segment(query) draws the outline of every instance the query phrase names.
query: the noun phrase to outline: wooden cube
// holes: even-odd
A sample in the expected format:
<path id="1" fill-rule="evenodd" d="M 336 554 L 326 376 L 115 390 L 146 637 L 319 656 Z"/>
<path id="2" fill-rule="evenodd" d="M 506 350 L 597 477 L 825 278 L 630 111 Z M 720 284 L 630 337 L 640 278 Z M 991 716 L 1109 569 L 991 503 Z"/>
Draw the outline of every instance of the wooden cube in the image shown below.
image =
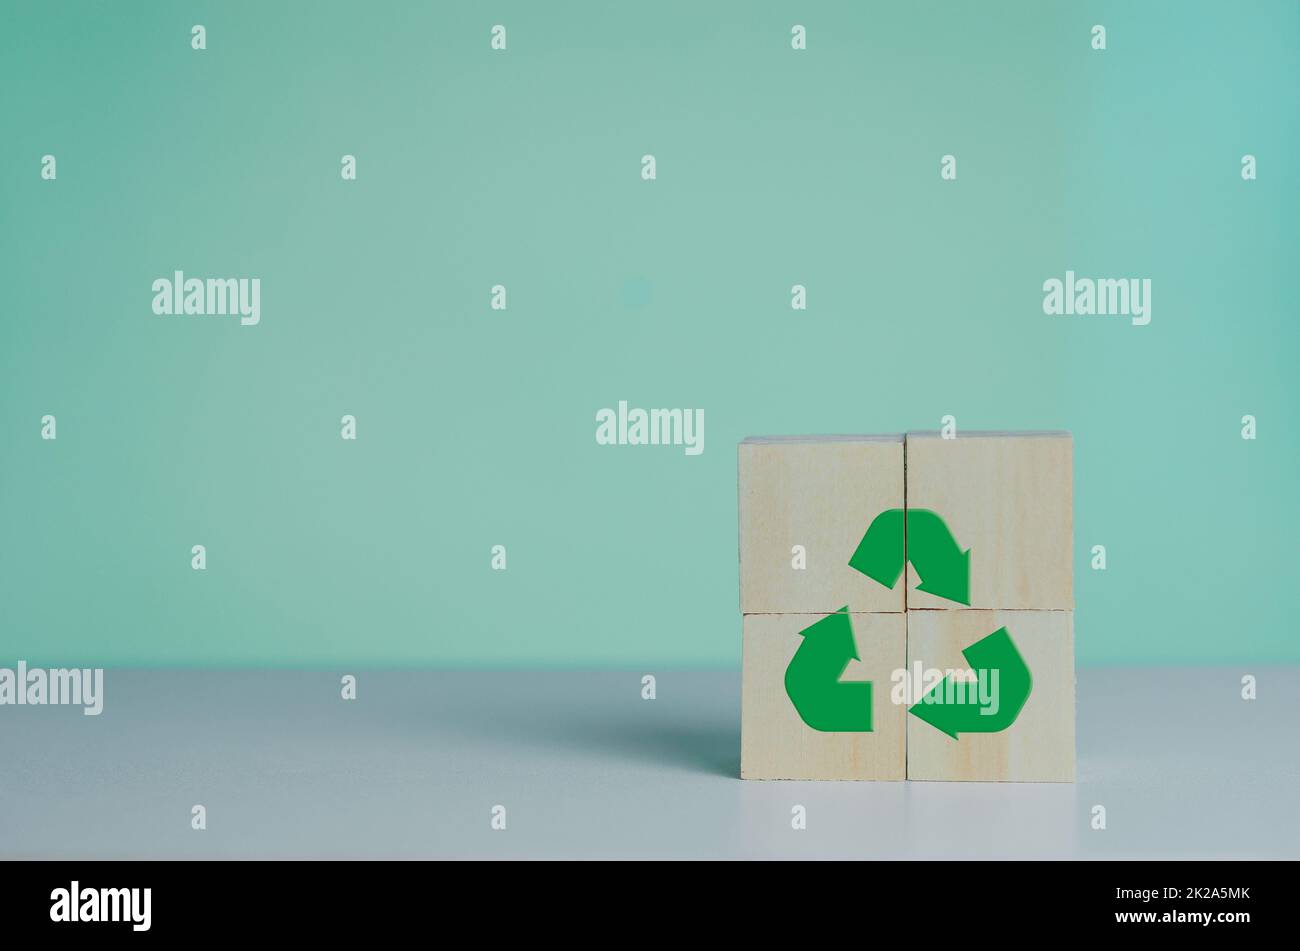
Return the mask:
<path id="1" fill-rule="evenodd" d="M 1050 432 L 1002 433 L 971 432 L 946 441 L 936 433 L 906 434 L 906 488 L 908 531 L 907 608 L 1073 610 L 1072 439 L 1068 433 Z M 925 584 L 926 570 L 942 579 L 968 550 L 969 589 L 965 603 L 949 589 L 961 585 Z M 922 545 L 919 509 L 936 514 L 954 541 L 948 543 L 929 531 Z"/>
<path id="2" fill-rule="evenodd" d="M 977 708 L 946 704 L 947 711 L 917 711 L 918 696 L 912 695 L 907 720 L 907 778 L 912 780 L 1073 782 L 1075 777 L 1075 690 L 1072 611 L 917 610 L 907 612 L 908 675 L 915 677 L 917 664 L 924 670 L 970 669 L 976 665 L 963 652 L 1005 628 L 1006 634 L 1030 675 L 1029 692 L 1012 723 L 997 732 L 975 732 L 993 725 L 998 716 L 982 717 Z M 1015 688 L 1014 660 L 1002 662 L 998 706 L 1005 713 L 1021 700 Z M 985 661 L 996 655 L 987 649 Z"/>
<path id="3" fill-rule="evenodd" d="M 744 440 L 739 447 L 740 608 L 743 614 L 784 613 L 830 613 L 848 604 L 850 612 L 902 612 L 905 608 L 903 581 L 890 588 L 849 567 L 849 561 L 872 520 L 884 510 L 904 507 L 903 436 L 859 436 L 757 437 Z M 798 545 L 807 567 L 797 567 Z"/>
<path id="4" fill-rule="evenodd" d="M 906 653 L 906 615 L 902 613 L 865 614 L 844 612 L 830 615 L 808 614 L 751 614 L 743 617 L 741 776 L 746 779 L 786 779 L 901 780 L 905 778 L 905 707 L 891 702 L 891 676 L 904 665 Z M 869 704 L 871 731 L 827 731 L 808 725 L 805 715 L 824 726 L 829 725 L 804 697 L 802 714 L 787 689 L 788 675 L 797 652 L 830 649 L 821 670 L 826 672 L 825 688 L 871 682 L 869 701 L 860 687 L 847 690 L 847 713 L 854 714 L 860 704 Z M 849 625 L 859 662 L 843 658 L 848 667 L 839 672 L 835 645 L 821 639 L 844 636 Z M 803 657 L 801 661 L 817 662 L 817 658 Z"/>

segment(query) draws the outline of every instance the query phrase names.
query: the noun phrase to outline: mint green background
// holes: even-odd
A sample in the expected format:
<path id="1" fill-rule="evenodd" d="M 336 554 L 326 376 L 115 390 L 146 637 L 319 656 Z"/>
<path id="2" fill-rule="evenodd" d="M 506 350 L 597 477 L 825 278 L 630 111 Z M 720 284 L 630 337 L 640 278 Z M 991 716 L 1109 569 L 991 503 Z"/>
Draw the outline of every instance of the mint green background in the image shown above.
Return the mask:
<path id="1" fill-rule="evenodd" d="M 1080 663 L 1296 662 L 1297 412 L 1300 10 L 1294 2 L 1193 4 L 529 3 L 4 3 L 0 27 L 0 663 L 191 664 L 715 665 L 738 662 L 735 443 L 747 434 L 929 430 L 948 412 L 965 428 L 1070 428 L 1076 437 L 1077 651 Z M 1041 314 L 1042 281 L 1065 272 L 1153 279 L 1153 323 L 1052 319 Z M 193 276 L 260 276 L 262 325 L 152 316 L 150 283 L 180 267 Z M 706 452 L 597 447 L 593 413 L 616 402 L 706 409 Z M 1087 569 L 1091 544 L 1108 545 L 1109 571 Z M 789 310 L 790 284 L 809 286 L 809 311 Z M 509 52 L 488 50 L 490 26 L 508 26 Z M 939 181 L 939 157 L 958 155 L 959 181 Z M 489 547 L 508 545 L 509 571 L 489 571 Z M 358 155 L 359 181 L 339 180 L 341 154 Z M 489 310 L 489 287 L 508 285 L 509 311 Z M 809 50 L 789 50 L 790 24 L 808 26 Z M 359 441 L 338 439 L 343 413 L 359 417 Z M 209 571 L 189 570 L 192 544 L 208 545 Z M 641 182 L 639 157 L 657 155 L 659 181 Z M 1259 156 L 1259 181 L 1239 178 L 1244 152 Z M 58 415 L 58 441 L 38 438 L 43 413 Z M 1109 51 L 1090 50 L 1089 28 L 1108 26 Z M 1258 441 L 1239 439 L 1242 414 L 1259 417 Z M 58 182 L 40 180 L 42 154 L 58 156 Z M 189 49 L 194 22 L 208 26 L 208 51 Z"/>

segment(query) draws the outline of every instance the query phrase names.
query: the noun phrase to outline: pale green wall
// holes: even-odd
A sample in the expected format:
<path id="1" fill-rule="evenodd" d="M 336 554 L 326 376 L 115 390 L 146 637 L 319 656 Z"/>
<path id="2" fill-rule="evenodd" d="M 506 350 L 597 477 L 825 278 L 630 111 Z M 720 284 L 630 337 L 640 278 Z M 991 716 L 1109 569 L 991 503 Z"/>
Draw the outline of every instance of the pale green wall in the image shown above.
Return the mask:
<path id="1" fill-rule="evenodd" d="M 210 3 L 5 3 L 0 10 L 0 245 L 5 304 L 0 316 L 0 661 L 138 664 L 732 665 L 738 658 L 735 443 L 746 434 L 931 430 L 949 412 L 966 428 L 1068 428 L 1076 435 L 1077 652 L 1081 663 L 1300 661 L 1293 612 L 1299 524 L 1296 403 L 1300 9 L 1294 2 L 1193 4 L 529 3 Z M 180 267 L 197 276 L 260 276 L 262 325 L 152 316 L 150 282 Z M 1041 283 L 1064 272 L 1154 280 L 1151 326 L 1044 317 Z M 639 406 L 704 407 L 706 452 L 597 447 L 595 411 L 624 398 Z M 1109 546 L 1109 571 L 1087 570 L 1092 543 Z M 508 285 L 509 311 L 488 310 L 488 287 Z M 958 155 L 959 181 L 939 182 L 939 157 Z M 508 544 L 509 571 L 489 571 L 489 547 Z M 809 286 L 809 311 L 790 312 L 791 284 Z M 358 415 L 360 440 L 339 440 L 341 414 Z M 341 154 L 358 155 L 359 181 L 339 180 Z M 489 27 L 508 26 L 508 52 L 488 50 Z M 808 26 L 809 50 L 789 50 L 790 24 Z M 189 547 L 208 545 L 209 570 L 190 571 Z M 58 415 L 58 441 L 39 440 L 42 414 Z M 1244 152 L 1259 156 L 1259 181 L 1240 180 Z M 1108 26 L 1108 51 L 1089 49 L 1091 24 Z M 1238 438 L 1243 413 L 1259 417 L 1258 441 Z M 58 156 L 57 182 L 39 179 L 42 154 Z M 658 157 L 658 181 L 639 180 L 644 152 Z M 208 27 L 208 51 L 189 48 L 193 22 Z"/>

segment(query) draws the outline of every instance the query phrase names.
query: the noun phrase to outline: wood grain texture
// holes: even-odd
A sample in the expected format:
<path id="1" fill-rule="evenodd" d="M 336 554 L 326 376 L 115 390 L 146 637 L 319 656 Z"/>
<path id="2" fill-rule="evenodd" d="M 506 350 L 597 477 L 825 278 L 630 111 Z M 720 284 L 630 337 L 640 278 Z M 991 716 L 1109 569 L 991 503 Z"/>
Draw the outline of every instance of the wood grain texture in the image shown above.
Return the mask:
<path id="1" fill-rule="evenodd" d="M 994 609 L 1073 610 L 1072 439 L 1068 433 L 969 433 L 947 441 L 934 434 L 908 434 L 906 438 L 906 493 L 908 510 L 931 509 L 940 515 L 963 550 L 970 549 L 970 607 Z M 919 576 L 909 561 L 907 575 L 907 608 L 959 609 L 964 606 L 916 589 Z"/>
<path id="2" fill-rule="evenodd" d="M 905 608 L 903 581 L 888 589 L 847 566 L 849 560 L 873 518 L 883 510 L 903 507 L 903 436 L 764 438 L 747 439 L 739 445 L 739 528 L 741 613 L 832 613 L 847 604 L 852 612 L 902 612 Z M 792 567 L 792 548 L 797 544 L 806 550 L 807 568 L 799 570 Z"/>
<path id="3" fill-rule="evenodd" d="M 965 733 L 954 739 L 915 716 L 907 715 L 907 778 L 912 780 L 1073 782 L 1075 778 L 1075 689 L 1072 611 L 915 610 L 907 612 L 908 669 L 920 661 L 925 668 L 970 668 L 961 651 L 1004 626 L 1033 676 L 1031 692 L 1015 723 L 1000 733 Z"/>
<path id="4" fill-rule="evenodd" d="M 745 779 L 900 780 L 905 779 L 905 708 L 890 701 L 890 677 L 903 666 L 906 652 L 906 615 L 900 613 L 850 614 L 860 662 L 850 663 L 841 680 L 872 681 L 873 732 L 866 733 L 830 733 L 814 731 L 803 722 L 785 691 L 785 671 L 803 639 L 800 632 L 826 615 L 820 614 L 748 615 L 743 617 L 741 777 Z"/>

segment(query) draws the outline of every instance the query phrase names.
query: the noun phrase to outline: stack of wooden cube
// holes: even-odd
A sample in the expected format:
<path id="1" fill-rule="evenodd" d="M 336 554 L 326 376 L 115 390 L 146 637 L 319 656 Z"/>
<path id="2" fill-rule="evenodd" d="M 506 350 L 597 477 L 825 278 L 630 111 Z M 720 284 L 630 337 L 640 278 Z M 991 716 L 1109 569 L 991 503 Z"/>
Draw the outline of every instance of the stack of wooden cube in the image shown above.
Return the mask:
<path id="1" fill-rule="evenodd" d="M 743 621 L 742 778 L 762 779 L 1073 781 L 1075 768 L 1073 615 L 1072 440 L 1067 432 L 1026 432 L 852 436 L 754 437 L 739 446 L 740 589 Z M 921 671 L 971 668 L 962 651 L 1004 627 L 1032 677 L 1032 687 L 1013 724 L 997 732 L 961 732 L 954 737 L 909 711 L 919 696 L 899 693 Z M 849 663 L 840 680 L 870 683 L 871 730 L 828 732 L 810 727 L 797 711 L 784 683 L 787 671 L 810 626 L 847 608 L 858 660 Z M 848 564 L 872 521 L 889 510 L 936 512 L 969 559 L 969 584 L 964 603 L 918 589 L 924 582 L 903 550 L 903 576 L 891 588 Z"/>

